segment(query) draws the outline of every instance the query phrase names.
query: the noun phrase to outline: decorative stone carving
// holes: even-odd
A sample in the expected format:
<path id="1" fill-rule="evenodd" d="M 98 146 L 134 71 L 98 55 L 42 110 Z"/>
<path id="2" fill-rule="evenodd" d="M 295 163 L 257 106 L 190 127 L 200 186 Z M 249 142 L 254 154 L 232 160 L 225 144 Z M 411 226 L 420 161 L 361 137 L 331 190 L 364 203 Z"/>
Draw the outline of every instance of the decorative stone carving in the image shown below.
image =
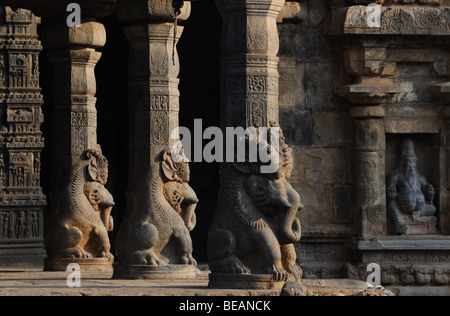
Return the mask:
<path id="1" fill-rule="evenodd" d="M 384 5 L 380 7 L 381 13 L 381 27 L 375 27 L 368 25 L 370 12 L 366 6 L 358 5 L 342 8 L 332 12 L 326 26 L 327 33 L 335 35 L 342 34 L 352 34 L 356 35 L 361 34 L 392 35 L 448 35 L 450 32 L 450 25 L 449 20 L 450 12 L 450 8 L 443 6 L 419 6 L 412 4 L 405 6 L 388 6 Z"/>
<path id="2" fill-rule="evenodd" d="M 67 10 L 68 4 L 75 2 L 71 0 L 42 0 L 38 2 L 31 0 L 1 0 L 2 4 L 9 5 L 15 9 L 20 8 L 26 8 L 30 10 L 35 14 L 41 17 L 49 17 L 53 18 L 57 17 L 66 19 L 68 14 Z M 116 0 L 77 0 L 76 3 L 80 5 L 81 11 L 83 15 L 86 19 L 93 18 L 99 18 L 104 17 L 110 14 L 114 11 L 116 4 Z"/>
<path id="3" fill-rule="evenodd" d="M 220 191 L 214 222 L 208 238 L 208 254 L 212 271 L 210 278 L 210 287 L 241 288 L 271 288 L 279 286 L 278 282 L 290 279 L 300 279 L 301 273 L 296 263 L 296 255 L 293 244 L 300 239 L 300 225 L 296 217 L 300 204 L 300 198 L 287 181 L 290 172 L 289 151 L 286 146 L 282 161 L 274 174 L 262 174 L 257 163 L 222 163 Z M 273 0 L 255 1 L 241 0 L 217 0 L 217 4 L 224 21 L 222 42 L 223 52 L 222 89 L 223 127 L 253 127 L 260 133 L 270 127 L 274 127 L 279 118 L 278 98 L 279 94 L 279 81 L 278 64 L 279 38 L 276 22 L 285 1 Z M 291 6 L 298 9 L 298 5 Z"/>
<path id="4" fill-rule="evenodd" d="M 438 102 L 428 99 L 430 94 L 439 97 L 441 102 L 448 100 L 448 82 L 441 82 L 448 73 L 448 53 L 443 46 L 450 34 L 447 27 L 449 6 L 441 1 L 426 1 L 353 1 L 353 5 L 343 1 L 333 6 L 325 26 L 325 33 L 342 41 L 345 48 L 344 59 L 346 72 L 355 78 L 355 83 L 338 89 L 337 93 L 352 104 L 349 113 L 355 125 L 355 220 L 360 238 L 355 244 L 355 256 L 360 258 L 365 270 L 368 263 L 377 262 L 382 266 L 382 284 L 429 284 L 430 275 L 421 268 L 416 271 L 415 266 L 422 263 L 426 271 L 440 265 L 447 269 L 449 242 L 446 229 L 448 220 L 446 213 L 448 180 L 446 144 L 447 115 L 445 108 Z M 393 139 L 400 139 L 399 135 L 414 134 L 408 138 L 434 140 L 436 160 L 432 167 L 436 191 L 417 170 L 413 142 L 405 141 L 405 158 L 395 171 L 386 178 L 386 165 L 391 163 L 393 155 L 390 150 L 386 156 L 387 146 L 393 143 Z M 379 3 L 380 26 L 369 26 L 369 14 L 375 13 L 363 4 Z M 410 80 L 409 69 L 415 67 L 432 70 L 418 81 Z M 415 91 L 422 89 L 422 83 L 426 92 L 421 99 L 408 96 L 408 85 Z M 402 171 L 403 164 L 411 170 L 410 182 Z M 436 227 L 438 210 L 441 236 Z M 409 115 L 412 108 L 420 109 L 413 115 Z M 428 119 L 426 111 L 430 111 L 433 121 Z"/>
<path id="5" fill-rule="evenodd" d="M 104 186 L 107 178 L 107 160 L 101 153 L 97 140 L 96 84 L 95 67 L 102 54 L 95 50 L 104 46 L 106 42 L 106 30 L 101 23 L 96 22 L 95 18 L 111 13 L 115 0 L 99 1 L 81 1 L 82 23 L 76 27 L 68 27 L 66 22 L 67 12 L 61 12 L 61 1 L 44 1 L 43 6 L 54 4 L 53 9 L 42 10 L 42 14 L 50 19 L 45 19 L 41 31 L 42 40 L 47 50 L 47 56 L 54 68 L 53 89 L 54 113 L 53 140 L 51 206 L 45 227 L 45 236 L 48 255 L 45 270 L 66 270 L 68 263 L 77 262 L 83 270 L 112 270 L 113 257 L 110 253 L 110 246 L 108 231 L 112 229 L 111 209 L 114 204 L 113 199 Z"/>
<path id="6" fill-rule="evenodd" d="M 176 25 L 176 19 L 181 22 L 190 16 L 190 2 L 185 1 L 183 7 L 179 6 L 179 1 L 166 0 L 152 1 L 118 1 L 118 16 L 122 20 L 131 24 L 124 28 L 130 44 L 129 72 L 130 120 L 130 134 L 133 140 L 130 144 L 130 163 L 128 187 L 128 197 L 129 201 L 126 214 L 117 236 L 117 254 L 119 262 L 114 268 L 114 278 L 134 279 L 139 278 L 159 279 L 176 278 L 195 278 L 196 262 L 192 255 L 192 242 L 189 231 L 193 229 L 196 223 L 194 210 L 198 201 L 194 192 L 187 183 L 189 179 L 189 168 L 187 163 L 174 163 L 168 149 L 179 140 L 172 138 L 173 130 L 178 127 L 179 102 L 178 77 L 180 66 L 176 46 L 184 28 Z"/>
<path id="7" fill-rule="evenodd" d="M 40 166 L 41 152 L 44 147 L 44 142 L 40 128 L 43 121 L 43 117 L 41 108 L 43 101 L 39 86 L 39 54 L 42 49 L 41 43 L 38 39 L 37 30 L 40 19 L 33 15 L 30 11 L 23 9 L 14 10 L 9 7 L 2 7 L 0 9 L 0 18 L 2 22 L 0 29 L 0 106 L 0 265 L 15 265 L 42 266 L 45 255 L 43 239 L 43 210 L 46 203 L 46 198 L 40 185 Z"/>
<path id="8" fill-rule="evenodd" d="M 172 159 L 171 150 L 167 149 L 160 154 L 159 161 L 160 169 L 158 174 L 153 178 L 151 187 L 150 198 L 153 204 L 152 213 L 145 209 L 136 209 L 136 197 L 130 194 L 131 211 L 136 217 L 126 219 L 121 228 L 121 239 L 117 249 L 120 255 L 120 265 L 116 268 L 114 278 L 130 278 L 137 274 L 139 267 L 133 268 L 133 265 L 146 265 L 150 268 L 148 278 L 155 278 L 154 271 L 159 266 L 166 266 L 167 272 L 172 270 L 175 274 L 187 267 L 176 265 L 185 265 L 196 266 L 196 261 L 192 256 L 192 241 L 189 233 L 196 225 L 195 209 L 198 202 L 197 196 L 188 183 L 190 177 L 189 166 L 187 162 L 176 162 Z M 140 278 L 146 277 L 141 271 Z"/>
<path id="9" fill-rule="evenodd" d="M 84 259 L 100 259 L 107 262 L 112 263 L 113 257 L 110 252 L 111 248 L 107 232 L 113 230 L 113 221 L 110 215 L 114 202 L 113 198 L 105 186 L 108 175 L 108 162 L 99 150 L 89 150 L 84 154 L 84 158 L 72 176 L 65 192 L 67 199 L 59 199 L 60 203 L 57 208 L 54 216 L 48 219 L 46 223 L 50 228 L 46 229 L 46 243 L 48 254 L 46 265 L 46 270 L 59 270 L 66 267 L 70 263 L 86 263 Z"/>
<path id="10" fill-rule="evenodd" d="M 417 171 L 417 157 L 415 153 L 413 140 L 407 139 L 402 142 L 402 150 L 398 168 L 388 176 L 386 185 L 387 189 L 387 209 L 388 215 L 394 227 L 394 233 L 399 235 L 406 234 L 423 234 L 425 235 L 437 233 L 436 227 L 437 219 L 435 216 L 437 210 L 433 203 L 435 195 L 435 191 L 432 185 L 428 183 L 424 176 Z"/>
<path id="11" fill-rule="evenodd" d="M 208 250 L 209 262 L 212 273 L 210 280 L 210 287 L 223 287 L 220 274 L 231 274 L 223 278 L 240 278 L 247 275 L 272 274 L 274 282 L 300 281 L 302 272 L 296 262 L 296 255 L 293 243 L 299 242 L 301 237 L 301 225 L 296 213 L 303 208 L 299 195 L 288 182 L 292 168 L 293 160 L 290 149 L 282 136 L 280 142 L 280 160 L 276 173 L 261 173 L 261 164 L 250 162 L 247 158 L 246 162 L 234 163 L 227 169 L 229 173 L 221 193 L 225 197 L 218 206 L 214 223 L 210 230 L 208 241 Z"/>

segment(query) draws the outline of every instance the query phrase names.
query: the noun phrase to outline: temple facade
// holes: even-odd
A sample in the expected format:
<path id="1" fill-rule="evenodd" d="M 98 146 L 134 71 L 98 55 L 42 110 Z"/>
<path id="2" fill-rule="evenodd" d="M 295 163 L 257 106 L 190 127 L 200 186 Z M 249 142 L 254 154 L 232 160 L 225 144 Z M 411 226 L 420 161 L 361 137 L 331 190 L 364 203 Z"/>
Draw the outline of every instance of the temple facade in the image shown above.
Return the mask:
<path id="1" fill-rule="evenodd" d="M 87 0 L 71 1 L 0 0 L 0 18 L 0 266 L 34 266 L 49 271 L 63 271 L 73 262 L 88 270 L 114 270 L 113 278 L 183 279 L 195 278 L 197 266 L 208 264 L 211 287 L 254 288 L 277 287 L 289 280 L 344 278 L 366 280 L 373 263 L 381 267 L 381 286 L 450 286 L 450 3 L 445 0 L 400 0 L 370 1 L 342 0 L 191 0 Z M 276 162 L 274 170 L 263 172 L 266 162 L 239 156 L 239 150 L 225 146 L 214 154 L 237 159 L 210 160 L 201 158 L 213 139 L 209 130 L 250 129 L 257 134 L 245 138 L 243 145 L 265 147 Z M 263 141 L 265 133 L 278 135 L 276 150 L 272 141 Z M 173 150 L 180 140 L 185 150 L 178 150 L 178 160 Z M 185 130 L 191 131 L 193 142 L 185 142 Z"/>

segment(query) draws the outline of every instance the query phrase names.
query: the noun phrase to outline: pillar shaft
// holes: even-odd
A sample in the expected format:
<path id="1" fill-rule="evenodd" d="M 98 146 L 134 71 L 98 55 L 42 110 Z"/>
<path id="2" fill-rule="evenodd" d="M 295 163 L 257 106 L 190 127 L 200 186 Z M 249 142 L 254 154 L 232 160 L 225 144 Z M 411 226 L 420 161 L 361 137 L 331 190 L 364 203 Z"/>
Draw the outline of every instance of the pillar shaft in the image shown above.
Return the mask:
<path id="1" fill-rule="evenodd" d="M 179 136 L 171 134 L 178 126 L 179 104 L 178 76 L 180 67 L 176 46 L 184 28 L 176 25 L 176 10 L 171 0 L 149 6 L 149 1 L 133 1 L 124 0 L 118 2 L 118 15 L 123 21 L 133 23 L 124 29 L 130 44 L 129 69 L 130 154 L 128 189 L 129 206 L 117 238 L 117 252 L 120 264 L 115 268 L 114 278 L 132 279 L 137 278 L 195 278 L 195 260 L 192 256 L 192 242 L 189 231 L 196 225 L 195 208 L 198 201 L 195 193 L 189 185 L 189 165 L 185 162 L 175 162 L 171 154 L 170 147 L 178 141 Z M 190 13 L 190 2 L 185 1 L 178 18 L 179 22 L 187 19 Z"/>
<path id="2" fill-rule="evenodd" d="M 271 148 L 271 154 L 279 156 L 278 164 L 274 163 L 276 172 L 264 173 L 261 161 L 253 161 L 247 157 L 244 161 L 221 164 L 221 174 L 220 193 L 215 218 L 208 237 L 208 255 L 211 269 L 210 286 L 230 288 L 272 288 L 288 280 L 300 280 L 302 272 L 296 263 L 296 255 L 293 243 L 300 241 L 301 234 L 300 222 L 296 216 L 301 207 L 300 197 L 288 182 L 293 162 L 291 151 L 285 142 L 284 137 L 279 137 L 279 148 Z M 224 22 L 222 38 L 223 56 L 222 83 L 222 127 L 252 127 L 259 130 L 260 134 L 268 127 L 278 129 L 278 60 L 279 40 L 276 20 L 285 1 L 279 0 L 252 1 L 248 0 L 217 0 Z M 259 148 L 268 144 L 257 140 Z"/>
<path id="3" fill-rule="evenodd" d="M 363 106 L 351 108 L 350 114 L 353 118 L 355 129 L 355 152 L 356 156 L 355 175 L 356 207 L 357 209 L 356 216 L 360 225 L 358 228 L 359 232 L 363 238 L 371 238 L 375 236 L 382 236 L 386 234 L 386 205 L 385 182 L 385 151 L 386 144 L 384 122 L 384 108 L 381 106 Z"/>
<path id="4" fill-rule="evenodd" d="M 108 175 L 108 164 L 97 141 L 96 82 L 94 69 L 102 54 L 96 51 L 106 43 L 106 32 L 104 26 L 92 19 L 76 27 L 69 28 L 63 19 L 56 19 L 43 25 L 42 33 L 44 44 L 49 49 L 48 57 L 54 68 L 53 88 L 54 102 L 54 140 L 52 157 L 53 161 L 52 176 L 52 210 L 47 219 L 45 235 L 48 257 L 45 270 L 66 270 L 68 263 L 78 263 L 82 269 L 111 270 L 113 259 L 108 233 L 113 229 L 113 222 L 110 213 L 114 203 L 112 196 L 105 187 Z"/>
<path id="5" fill-rule="evenodd" d="M 279 76 L 277 68 L 279 60 L 277 56 L 279 48 L 279 39 L 276 21 L 284 2 L 283 0 L 259 1 L 232 0 L 228 1 L 219 0 L 218 6 L 224 21 L 222 40 L 223 63 L 222 82 L 223 124 L 228 127 L 268 127 L 270 121 L 278 122 L 278 82 Z"/>

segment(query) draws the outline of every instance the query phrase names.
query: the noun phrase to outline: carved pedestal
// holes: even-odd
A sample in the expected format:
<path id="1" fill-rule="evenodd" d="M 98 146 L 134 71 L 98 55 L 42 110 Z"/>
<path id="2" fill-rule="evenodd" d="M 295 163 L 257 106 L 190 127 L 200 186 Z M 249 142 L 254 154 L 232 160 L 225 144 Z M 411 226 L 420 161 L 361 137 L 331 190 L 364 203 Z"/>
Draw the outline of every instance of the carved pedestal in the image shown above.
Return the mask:
<path id="1" fill-rule="evenodd" d="M 448 75 L 448 48 L 442 50 L 442 44 L 448 45 L 448 25 L 449 7 L 438 1 L 418 4 L 407 1 L 386 1 L 374 11 L 365 5 L 344 6 L 339 4 L 333 8 L 327 21 L 326 34 L 338 37 L 345 48 L 345 64 L 347 72 L 355 77 L 355 83 L 338 89 L 336 93 L 345 98 L 352 106 L 349 113 L 355 124 L 355 189 L 356 196 L 355 219 L 359 229 L 354 251 L 355 262 L 364 272 L 370 262 L 381 265 L 381 285 L 448 284 L 450 239 L 448 235 L 447 195 L 448 161 L 445 145 L 445 122 L 442 118 L 441 105 L 430 98 L 433 92 L 446 90 L 446 84 L 439 84 L 443 75 Z M 380 13 L 377 24 L 371 18 L 376 12 Z M 416 73 L 411 75 L 411 69 L 416 69 Z"/>
<path id="2" fill-rule="evenodd" d="M 293 161 L 290 150 L 280 132 L 279 148 L 272 148 L 272 154 L 279 158 L 274 170 L 264 172 L 260 160 L 251 161 L 248 156 L 239 163 L 236 159 L 236 152 L 230 154 L 235 157 L 234 163 L 223 163 L 221 167 L 220 195 L 214 221 L 209 233 L 208 242 L 208 256 L 211 270 L 210 287 L 219 288 L 270 288 L 277 287 L 288 279 L 299 281 L 301 277 L 301 271 L 296 262 L 296 255 L 293 243 L 298 242 L 301 236 L 300 222 L 297 218 L 297 213 L 302 207 L 298 193 L 288 183 Z M 224 22 L 222 47 L 223 51 L 222 88 L 222 128 L 231 127 L 253 128 L 261 136 L 271 126 L 271 131 L 278 130 L 278 83 L 279 75 L 277 70 L 279 42 L 276 19 L 285 1 L 279 0 L 250 1 L 242 0 L 218 0 L 217 4 L 221 12 Z M 261 141 L 257 141 L 259 146 L 268 145 Z"/>
<path id="3" fill-rule="evenodd" d="M 52 158 L 52 179 L 51 208 L 45 223 L 45 240 L 48 256 L 44 270 L 65 270 L 70 263 L 78 263 L 82 270 L 105 270 L 112 269 L 113 257 L 110 251 L 111 247 L 108 234 L 113 228 L 113 221 L 110 215 L 114 202 L 113 198 L 105 187 L 108 176 L 108 163 L 97 143 L 97 115 L 95 105 L 96 82 L 94 68 L 102 54 L 95 50 L 104 46 L 106 39 L 106 32 L 103 25 L 95 21 L 95 17 L 106 15 L 112 10 L 108 5 L 101 10 L 90 11 L 87 4 L 82 5 L 83 20 L 81 26 L 69 28 L 66 24 L 66 15 L 62 18 L 56 5 L 54 11 L 48 10 L 42 13 L 55 18 L 46 20 L 42 27 L 43 42 L 48 51 L 48 57 L 54 68 L 53 88 L 54 114 L 54 122 L 53 130 L 54 140 Z"/>
<path id="4" fill-rule="evenodd" d="M 43 209 L 47 202 L 40 186 L 41 158 L 41 152 L 44 147 L 44 141 L 40 128 L 43 118 L 41 107 L 43 100 L 39 83 L 39 54 L 42 49 L 37 33 L 37 26 L 41 21 L 29 11 L 23 9 L 13 10 L 8 7 L 0 7 L 0 18 L 2 22 L 0 30 L 0 185 L 0 266 L 42 266 L 45 255 L 43 240 Z"/>
<path id="5" fill-rule="evenodd" d="M 130 159 L 128 190 L 128 209 L 117 237 L 117 252 L 119 263 L 114 269 L 114 278 L 134 279 L 139 278 L 154 279 L 195 278 L 196 262 L 192 255 L 192 242 L 189 231 L 196 225 L 195 210 L 198 201 L 195 193 L 189 185 L 189 164 L 183 161 L 177 162 L 171 154 L 170 147 L 178 141 L 178 135 L 172 133 L 178 126 L 179 101 L 178 76 L 180 66 L 176 49 L 176 45 L 183 31 L 183 27 L 175 25 L 175 18 L 178 12 L 178 21 L 186 20 L 190 13 L 190 2 L 185 2 L 179 13 L 170 0 L 157 3 L 146 1 L 138 1 L 131 4 L 128 0 L 118 1 L 118 15 L 124 21 L 134 23 L 138 20 L 142 22 L 125 27 L 125 32 L 130 43 L 129 73 Z"/>

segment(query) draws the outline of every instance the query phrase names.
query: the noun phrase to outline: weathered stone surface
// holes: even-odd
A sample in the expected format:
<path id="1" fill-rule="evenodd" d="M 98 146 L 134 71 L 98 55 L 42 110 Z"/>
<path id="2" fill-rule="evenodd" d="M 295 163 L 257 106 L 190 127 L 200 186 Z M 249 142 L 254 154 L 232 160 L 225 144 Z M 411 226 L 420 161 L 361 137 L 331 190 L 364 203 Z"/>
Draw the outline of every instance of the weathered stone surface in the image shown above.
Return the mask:
<path id="1" fill-rule="evenodd" d="M 9 5 L 14 8 L 26 8 L 31 10 L 40 17 L 60 17 L 64 16 L 67 17 L 67 6 L 74 1 L 70 0 L 64 0 L 60 1 L 46 0 L 37 2 L 33 0 L 2 0 L 0 4 L 5 5 Z M 80 5 L 81 9 L 85 18 L 91 17 L 92 18 L 99 18 L 107 16 L 114 12 L 117 0 L 78 0 L 76 3 Z"/>
<path id="2" fill-rule="evenodd" d="M 81 269 L 90 270 L 97 268 L 100 270 L 111 269 L 114 258 L 110 252 L 111 248 L 108 232 L 113 230 L 113 221 L 110 213 L 115 203 L 112 196 L 105 186 L 108 178 L 108 161 L 103 155 L 100 147 L 97 142 L 96 78 L 94 69 L 102 54 L 94 50 L 105 44 L 106 31 L 103 25 L 93 20 L 83 23 L 79 27 L 69 28 L 65 23 L 65 16 L 51 20 L 42 26 L 43 42 L 48 48 L 47 55 L 54 68 L 53 88 L 54 114 L 54 142 L 52 180 L 52 208 L 46 219 L 45 232 L 46 248 L 48 255 L 45 270 L 64 270 L 68 259 L 80 265 Z"/>
<path id="3" fill-rule="evenodd" d="M 40 88 L 40 81 L 39 54 L 42 49 L 41 43 L 38 39 L 37 30 L 40 20 L 29 11 L 23 9 L 13 10 L 9 7 L 0 7 L 0 266 L 15 266 L 19 265 L 42 266 L 45 253 L 43 246 L 43 211 L 46 204 L 46 199 L 41 187 L 41 153 L 44 146 L 44 141 L 40 127 L 43 122 L 42 106 L 43 100 Z"/>
<path id="4" fill-rule="evenodd" d="M 295 160 L 300 162 L 299 166 L 293 168 L 293 176 L 299 178 L 301 182 L 310 184 L 315 183 L 320 183 L 324 184 L 331 183 L 347 183 L 351 176 L 348 155 L 342 148 L 304 148 L 295 152 Z"/>
<path id="5" fill-rule="evenodd" d="M 300 223 L 296 215 L 302 208 L 299 195 L 288 182 L 292 168 L 293 160 L 289 148 L 280 130 L 279 148 L 271 148 L 273 154 L 280 158 L 271 172 L 262 172 L 262 162 L 251 163 L 248 158 L 243 163 L 223 164 L 221 168 L 221 189 L 215 219 L 208 236 L 208 255 L 212 272 L 211 282 L 217 286 L 215 279 L 216 274 L 242 275 L 234 283 L 240 286 L 241 281 L 262 274 L 271 277 L 274 283 L 267 286 L 273 287 L 277 283 L 291 280 L 300 280 L 302 273 L 296 262 L 296 254 L 293 244 L 299 241 L 301 237 Z M 265 129 L 278 130 L 279 75 L 277 70 L 279 45 L 279 41 L 276 19 L 285 1 L 272 0 L 260 1 L 257 5 L 254 1 L 238 0 L 222 0 L 217 2 L 224 20 L 222 44 L 224 57 L 222 80 L 223 85 L 222 102 L 224 109 L 223 126 L 255 127 L 261 135 Z M 264 146 L 263 141 L 258 141 L 259 146 Z M 221 283 L 221 286 L 233 286 Z"/>
<path id="6" fill-rule="evenodd" d="M 393 227 L 393 233 L 400 234 L 417 234 L 428 235 L 437 233 L 436 227 L 437 219 L 435 216 L 437 209 L 434 203 L 435 193 L 435 189 L 417 169 L 417 157 L 415 153 L 414 144 L 411 139 L 405 139 L 402 143 L 401 154 L 398 168 L 389 175 L 386 182 L 388 203 L 387 208 L 389 218 Z"/>
<path id="7" fill-rule="evenodd" d="M 294 158 L 289 199 L 296 200 L 293 190 L 302 194 L 302 242 L 295 244 L 297 263 L 302 265 L 307 277 L 339 278 L 345 275 L 344 264 L 350 261 L 360 263 L 363 271 L 370 262 L 382 263 L 383 283 L 399 286 L 406 284 L 447 288 L 448 253 L 446 236 L 450 233 L 449 182 L 449 104 L 448 2 L 417 0 L 381 1 L 305 0 L 298 2 L 226 0 L 216 3 L 224 18 L 223 47 L 222 123 L 226 126 L 268 127 L 271 121 L 279 121 Z M 130 141 L 117 142 L 113 135 L 122 135 L 124 111 L 107 117 L 123 116 L 102 124 L 116 128 L 115 133 L 102 133 L 101 139 L 129 149 L 131 159 L 119 151 L 109 167 L 115 172 L 109 182 L 119 196 L 129 182 L 129 213 L 122 219 L 123 205 L 114 206 L 115 218 L 124 227 L 118 235 L 119 261 L 125 263 L 130 252 L 139 260 L 139 241 L 147 242 L 144 252 L 150 262 L 183 261 L 194 263 L 194 256 L 174 254 L 177 248 L 164 236 L 151 255 L 149 245 L 158 224 L 148 214 L 150 210 L 163 209 L 185 214 L 177 198 L 187 200 L 192 214 L 197 200 L 185 177 L 167 176 L 163 167 L 171 164 L 162 158 L 171 141 L 170 130 L 178 125 L 178 111 L 205 118 L 199 103 L 218 109 L 218 98 L 209 98 L 219 86 L 212 76 L 220 71 L 184 62 L 186 55 L 178 57 L 176 46 L 180 44 L 180 52 L 199 55 L 206 60 L 214 59 L 210 67 L 218 67 L 219 13 L 208 11 L 206 20 L 197 10 L 206 2 L 184 3 L 177 21 L 184 21 L 191 12 L 196 18 L 175 28 L 176 10 L 171 0 L 145 1 L 120 1 L 114 16 L 104 20 L 106 28 L 92 19 L 113 13 L 113 1 L 82 1 L 82 28 L 65 29 L 66 1 L 59 1 L 49 8 L 50 1 L 9 1 L 31 7 L 42 15 L 44 23 L 59 20 L 50 36 L 43 25 L 41 36 L 55 69 L 56 78 L 54 91 L 57 132 L 50 135 L 58 149 L 51 168 L 66 184 L 52 180 L 52 186 L 67 190 L 69 181 L 78 183 L 77 171 L 90 162 L 84 154 L 89 150 L 97 150 L 95 81 L 101 78 L 104 91 L 110 87 L 102 81 L 120 82 L 112 95 L 120 95 L 125 84 L 110 74 L 125 73 L 127 67 L 114 58 L 128 54 L 128 46 L 117 30 L 126 24 L 125 32 L 130 41 L 129 80 Z M 14 207 L 14 211 L 0 213 L 0 237 L 6 240 L 42 231 L 35 212 L 25 208 L 35 200 L 27 194 L 11 200 L 7 194 L 22 192 L 22 184 L 37 182 L 36 172 L 29 171 L 30 177 L 22 177 L 22 168 L 41 170 L 39 150 L 27 151 L 27 140 L 43 143 L 38 131 L 42 116 L 37 105 L 43 99 L 36 96 L 32 115 L 18 111 L 29 105 L 18 94 L 25 80 L 39 95 L 36 78 L 39 68 L 27 72 L 32 76 L 23 81 L 20 76 L 25 67 L 16 69 L 0 81 L 0 90 L 16 96 L 6 100 L 6 111 L 0 111 L 7 130 L 2 130 L 6 143 L 1 143 L 0 182 L 13 182 L 0 190 L 5 197 L 0 204 Z M 409 233 L 434 233 L 430 235 L 385 236 L 391 232 L 386 204 L 386 175 L 397 167 L 399 140 L 403 138 L 412 138 L 417 148 L 418 168 L 435 188 L 436 216 L 428 221 L 421 217 L 409 218 Z M 187 269 L 191 275 L 195 265 L 141 265 L 130 259 L 128 275 L 155 277 L 164 270 L 169 275 Z M 181 229 L 182 250 L 191 254 L 189 231 L 195 225 L 195 216 L 174 217 L 174 226 Z M 366 4 L 382 2 L 380 27 L 368 27 Z M 94 66 L 101 56 L 98 51 L 105 43 L 106 29 L 115 43 L 101 50 L 109 57 L 95 77 Z M 85 178 L 86 193 L 75 195 L 95 202 L 89 190 L 102 185 L 88 174 Z M 124 98 L 114 99 L 104 92 L 102 104 L 112 103 L 111 113 L 126 107 Z M 21 59 L 3 58 L 4 69 L 0 55 L 0 76 Z M 178 76 L 181 80 L 180 90 L 190 89 L 196 101 L 179 99 Z M 9 22 L 30 21 L 30 14 L 19 9 Z M 203 44 L 198 33 L 200 19 L 211 36 Z M 131 221 L 129 230 L 145 237 L 132 242 L 125 235 Z M 277 240 L 272 247 L 253 247 L 265 253 L 282 248 Z M 13 30 L 1 27 L 1 31 L 16 36 L 24 30 L 21 25 Z M 88 269 L 109 258 L 96 258 L 84 266 Z M 88 203 L 91 209 L 100 214 L 109 213 L 94 203 Z M 69 257 L 53 263 L 54 269 L 63 269 Z M 249 184 L 254 177 L 245 173 L 235 177 Z M 17 56 L 16 46 L 7 44 L 2 50 Z M 101 226 L 111 229 L 111 220 L 104 215 Z M 228 166 L 221 170 L 222 177 L 233 175 Z M 227 205 L 226 194 L 221 193 L 218 205 Z M 202 76 L 207 85 L 199 84 L 192 72 Z M 210 57 L 203 48 L 208 46 L 217 50 Z M 201 222 L 213 223 L 212 211 Z M 204 178 L 199 163 L 194 176 Z M 179 75 L 180 65 L 193 70 Z M 153 208 L 155 200 L 168 207 Z M 217 23 L 207 24 L 216 13 Z M 209 119 L 219 121 L 218 111 Z M 44 83 L 50 72 L 42 72 Z M 120 171 L 129 161 L 128 171 Z M 271 270 L 264 278 L 274 278 Z M 348 242 L 359 240 L 349 249 Z M 138 227 L 150 228 L 144 234 Z M 142 224 L 151 221 L 154 228 Z M 66 199 L 63 192 L 56 199 Z M 296 215 L 292 222 L 299 226 Z M 183 31 L 183 41 L 177 43 Z"/>
<path id="8" fill-rule="evenodd" d="M 333 11 L 327 23 L 326 32 L 333 35 L 344 34 L 360 34 L 393 35 L 397 34 L 406 35 L 450 35 L 450 31 L 448 23 L 448 18 L 450 13 L 448 7 L 421 7 L 412 5 L 408 6 L 393 7 L 381 6 L 381 19 L 380 23 L 381 27 L 373 27 L 368 24 L 370 13 L 365 6 L 352 6 Z"/>
<path id="9" fill-rule="evenodd" d="M 190 233 L 196 225 L 195 209 L 198 202 L 197 196 L 188 183 L 190 179 L 189 165 L 185 160 L 175 161 L 170 149 L 179 141 L 179 135 L 173 136 L 174 129 L 178 127 L 179 102 L 178 77 L 180 66 L 176 46 L 184 28 L 173 24 L 176 15 L 174 1 L 166 0 L 153 2 L 145 1 L 118 1 L 118 13 L 120 18 L 130 24 L 124 30 L 131 46 L 129 60 L 130 135 L 134 141 L 130 147 L 130 162 L 128 188 L 128 209 L 117 236 L 117 254 L 119 258 L 119 264 L 115 266 L 114 278 L 134 279 L 139 278 L 153 279 L 188 278 L 195 278 L 194 270 L 197 263 L 193 256 L 193 248 Z M 179 14 L 179 20 L 186 19 L 190 12 L 190 3 L 186 2 Z"/>

